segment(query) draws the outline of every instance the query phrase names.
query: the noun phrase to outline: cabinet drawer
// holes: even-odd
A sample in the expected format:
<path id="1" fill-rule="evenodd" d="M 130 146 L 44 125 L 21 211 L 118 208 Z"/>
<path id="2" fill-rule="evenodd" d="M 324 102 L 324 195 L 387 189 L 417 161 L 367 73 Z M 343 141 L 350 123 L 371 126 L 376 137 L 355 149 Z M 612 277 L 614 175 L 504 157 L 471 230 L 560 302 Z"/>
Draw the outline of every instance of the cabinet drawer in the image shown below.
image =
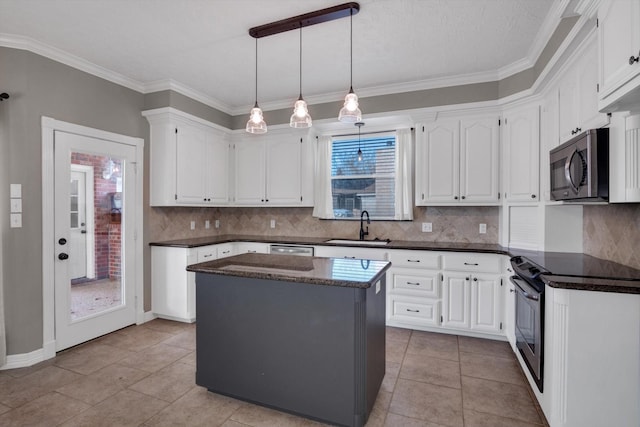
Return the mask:
<path id="1" fill-rule="evenodd" d="M 440 254 L 436 252 L 413 250 L 394 250 L 389 252 L 389 259 L 394 267 L 426 268 L 433 269 L 440 269 Z"/>
<path id="2" fill-rule="evenodd" d="M 443 256 L 443 269 L 451 271 L 488 272 L 489 273 L 500 273 L 502 270 L 503 257 L 501 255 L 483 254 L 448 254 Z"/>
<path id="3" fill-rule="evenodd" d="M 399 294 L 411 294 L 422 297 L 429 298 L 437 298 L 439 295 L 439 276 L 438 272 L 424 272 L 426 273 L 421 275 L 413 274 L 407 274 L 402 271 L 396 271 L 390 270 L 391 280 L 391 292 Z"/>
<path id="4" fill-rule="evenodd" d="M 390 318 L 395 321 L 401 323 L 424 325 L 437 325 L 439 320 L 439 301 L 419 300 L 410 301 L 392 297 L 390 301 L 391 303 L 391 311 Z"/>
<path id="5" fill-rule="evenodd" d="M 214 260 L 217 258 L 217 248 L 214 246 L 206 246 L 204 247 L 198 248 L 197 253 L 197 262 L 199 263 Z"/>

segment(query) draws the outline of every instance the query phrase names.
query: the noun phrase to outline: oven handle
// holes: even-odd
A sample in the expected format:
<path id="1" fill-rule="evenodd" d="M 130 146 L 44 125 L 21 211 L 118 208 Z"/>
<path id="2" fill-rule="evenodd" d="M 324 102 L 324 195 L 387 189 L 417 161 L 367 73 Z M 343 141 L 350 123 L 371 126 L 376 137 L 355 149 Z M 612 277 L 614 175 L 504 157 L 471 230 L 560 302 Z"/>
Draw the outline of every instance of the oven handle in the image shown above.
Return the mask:
<path id="1" fill-rule="evenodd" d="M 525 298 L 536 301 L 539 301 L 539 292 L 529 285 L 524 280 L 517 276 L 510 276 L 510 280 L 516 287 L 516 291 L 522 294 Z"/>

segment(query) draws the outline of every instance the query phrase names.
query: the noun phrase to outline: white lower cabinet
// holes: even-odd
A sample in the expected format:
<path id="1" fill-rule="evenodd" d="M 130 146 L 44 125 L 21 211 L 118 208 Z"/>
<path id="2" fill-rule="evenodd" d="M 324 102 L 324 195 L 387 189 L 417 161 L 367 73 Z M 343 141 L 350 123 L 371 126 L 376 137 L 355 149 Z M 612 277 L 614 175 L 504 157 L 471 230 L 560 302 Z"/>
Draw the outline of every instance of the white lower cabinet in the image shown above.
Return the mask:
<path id="1" fill-rule="evenodd" d="M 186 272 L 187 265 L 198 263 L 198 248 L 183 248 L 152 246 L 151 252 L 152 311 L 157 317 L 184 322 L 195 322 L 195 273 Z"/>
<path id="2" fill-rule="evenodd" d="M 470 279 L 469 274 L 459 273 L 445 273 L 443 283 L 443 303 L 442 326 L 448 328 L 465 329 L 469 329 L 470 325 Z"/>
<path id="3" fill-rule="evenodd" d="M 235 245 L 234 252 L 235 255 L 247 253 L 262 253 L 264 254 L 269 253 L 269 244 L 265 243 L 251 242 L 235 242 L 234 245 Z"/>

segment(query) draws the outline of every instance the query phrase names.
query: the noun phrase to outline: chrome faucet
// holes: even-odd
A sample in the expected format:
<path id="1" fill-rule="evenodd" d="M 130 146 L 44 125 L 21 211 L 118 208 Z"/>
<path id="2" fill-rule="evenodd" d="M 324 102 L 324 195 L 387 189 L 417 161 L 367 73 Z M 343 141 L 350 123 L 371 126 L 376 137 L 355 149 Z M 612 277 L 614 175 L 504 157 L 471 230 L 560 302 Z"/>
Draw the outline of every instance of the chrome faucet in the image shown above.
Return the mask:
<path id="1" fill-rule="evenodd" d="M 367 224 L 370 224 L 370 219 L 368 211 L 364 210 L 361 213 L 360 226 L 359 239 L 362 240 L 369 234 L 367 225 L 366 230 L 363 228 L 363 220 L 365 213 L 367 217 Z"/>

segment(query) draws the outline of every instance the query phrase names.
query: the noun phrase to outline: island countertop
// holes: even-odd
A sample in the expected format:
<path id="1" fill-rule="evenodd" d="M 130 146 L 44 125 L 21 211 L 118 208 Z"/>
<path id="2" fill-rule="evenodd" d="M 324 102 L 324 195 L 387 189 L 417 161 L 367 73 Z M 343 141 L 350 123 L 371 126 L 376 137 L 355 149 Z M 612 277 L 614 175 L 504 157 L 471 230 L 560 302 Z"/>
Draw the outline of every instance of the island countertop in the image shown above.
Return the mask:
<path id="1" fill-rule="evenodd" d="M 188 266 L 187 270 L 192 272 L 241 277 L 286 281 L 319 285 L 361 288 L 368 288 L 380 280 L 391 265 L 388 261 L 381 261 L 339 258 L 303 257 L 299 256 L 247 253 Z"/>

